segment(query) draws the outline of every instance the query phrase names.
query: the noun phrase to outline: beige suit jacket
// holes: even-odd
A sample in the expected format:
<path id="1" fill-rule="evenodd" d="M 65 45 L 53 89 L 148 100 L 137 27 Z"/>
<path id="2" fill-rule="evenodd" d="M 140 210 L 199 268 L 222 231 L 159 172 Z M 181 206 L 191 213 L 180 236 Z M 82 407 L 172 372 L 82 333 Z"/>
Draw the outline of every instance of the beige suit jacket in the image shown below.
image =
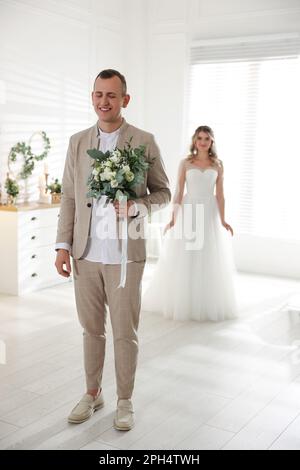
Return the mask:
<path id="1" fill-rule="evenodd" d="M 88 190 L 87 181 L 91 171 L 93 160 L 87 153 L 87 149 L 98 148 L 98 128 L 97 124 L 92 127 L 75 134 L 70 139 L 65 165 L 62 184 L 62 196 L 56 243 L 66 243 L 71 244 L 71 254 L 74 259 L 80 259 L 84 253 L 88 240 L 92 209 L 92 199 L 86 196 Z M 148 170 L 143 184 L 136 186 L 135 190 L 138 197 L 136 201 L 139 210 L 138 217 L 132 218 L 128 216 L 128 259 L 135 261 L 141 261 L 146 259 L 145 235 L 145 216 L 150 212 L 164 207 L 170 202 L 171 196 L 168 179 L 166 175 L 163 162 L 161 158 L 159 149 L 152 134 L 139 129 L 129 124 L 124 119 L 117 143 L 118 148 L 122 149 L 132 136 L 132 147 L 137 147 L 144 144 L 146 148 L 146 158 L 149 162 L 154 159 Z"/>

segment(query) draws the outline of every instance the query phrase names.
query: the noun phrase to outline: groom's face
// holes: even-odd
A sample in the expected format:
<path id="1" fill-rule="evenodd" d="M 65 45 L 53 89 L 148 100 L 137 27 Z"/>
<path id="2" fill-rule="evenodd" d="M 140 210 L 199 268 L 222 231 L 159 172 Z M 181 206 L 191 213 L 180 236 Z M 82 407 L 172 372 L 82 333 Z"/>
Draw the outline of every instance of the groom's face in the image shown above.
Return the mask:
<path id="1" fill-rule="evenodd" d="M 99 122 L 113 123 L 118 121 L 121 116 L 121 109 L 127 107 L 130 98 L 129 95 L 123 95 L 122 90 L 122 83 L 119 77 L 115 76 L 108 79 L 97 78 L 95 82 L 94 90 L 92 93 L 92 100 L 95 111 L 99 118 Z"/>

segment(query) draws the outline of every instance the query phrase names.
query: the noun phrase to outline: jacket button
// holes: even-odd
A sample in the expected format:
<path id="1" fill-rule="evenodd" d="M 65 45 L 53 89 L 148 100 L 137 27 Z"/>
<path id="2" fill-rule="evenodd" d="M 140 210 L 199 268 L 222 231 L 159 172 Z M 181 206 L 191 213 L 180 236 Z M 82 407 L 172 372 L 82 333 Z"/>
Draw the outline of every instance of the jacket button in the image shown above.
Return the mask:
<path id="1" fill-rule="evenodd" d="M 90 207 L 93 205 L 91 203 L 87 203 L 87 207 L 91 208 Z"/>

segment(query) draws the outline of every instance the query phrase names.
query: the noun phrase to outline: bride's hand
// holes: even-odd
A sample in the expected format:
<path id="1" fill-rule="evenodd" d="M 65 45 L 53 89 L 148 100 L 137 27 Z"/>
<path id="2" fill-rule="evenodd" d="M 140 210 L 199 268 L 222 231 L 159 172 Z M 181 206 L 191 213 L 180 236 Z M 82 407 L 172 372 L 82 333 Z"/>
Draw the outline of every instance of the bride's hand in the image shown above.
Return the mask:
<path id="1" fill-rule="evenodd" d="M 163 235 L 165 235 L 167 231 L 173 227 L 174 225 L 174 221 L 170 221 L 166 226 L 164 229 Z"/>
<path id="2" fill-rule="evenodd" d="M 232 228 L 229 224 L 224 221 L 223 220 L 222 224 L 225 228 L 225 229 L 230 231 L 232 236 L 234 235 L 233 229 Z"/>

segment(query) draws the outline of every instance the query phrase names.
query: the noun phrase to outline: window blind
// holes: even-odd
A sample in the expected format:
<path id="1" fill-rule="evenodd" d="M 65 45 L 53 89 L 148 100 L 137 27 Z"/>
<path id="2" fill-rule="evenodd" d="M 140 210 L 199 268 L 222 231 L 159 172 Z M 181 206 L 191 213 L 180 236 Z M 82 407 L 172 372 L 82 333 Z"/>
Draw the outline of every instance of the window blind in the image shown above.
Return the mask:
<path id="1" fill-rule="evenodd" d="M 206 124 L 212 127 L 215 133 L 218 154 L 224 165 L 224 180 L 227 220 L 233 223 L 237 232 L 283 239 L 300 240 L 300 219 L 299 215 L 300 193 L 300 141 L 299 137 L 300 115 L 300 40 L 298 33 L 285 36 L 276 36 L 208 41 L 201 41 L 192 45 L 190 57 L 190 77 L 188 97 L 188 140 L 199 125 Z"/>

